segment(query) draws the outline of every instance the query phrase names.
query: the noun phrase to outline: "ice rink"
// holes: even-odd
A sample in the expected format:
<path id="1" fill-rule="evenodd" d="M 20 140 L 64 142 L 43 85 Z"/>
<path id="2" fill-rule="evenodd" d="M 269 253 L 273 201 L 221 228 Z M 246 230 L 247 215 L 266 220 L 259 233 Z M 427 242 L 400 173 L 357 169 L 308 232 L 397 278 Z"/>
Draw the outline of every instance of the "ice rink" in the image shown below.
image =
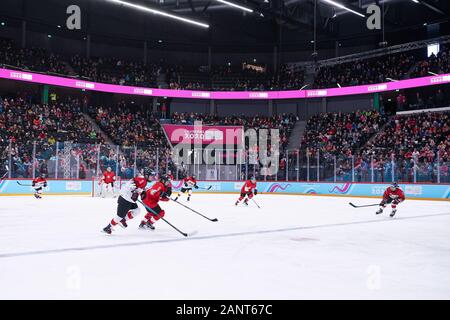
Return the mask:
<path id="1" fill-rule="evenodd" d="M 355 209 L 347 205 L 349 201 L 360 204 L 378 203 L 378 199 L 349 198 L 281 195 L 257 195 L 260 210 L 250 201 L 250 207 L 234 206 L 237 195 L 194 194 L 191 202 L 182 201 L 208 216 L 218 218 L 220 222 L 210 222 L 174 203 L 162 203 L 168 220 L 184 231 L 198 233 L 186 239 L 162 221 L 157 222 L 155 231 L 138 230 L 139 218 L 130 221 L 127 229 L 117 228 L 115 233 L 110 236 L 100 232 L 115 214 L 116 200 L 75 196 L 45 196 L 41 201 L 31 197 L 0 197 L 0 299 L 256 299 L 450 299 L 450 202 L 408 200 L 400 205 L 396 218 L 389 218 L 390 207 L 381 216 L 375 216 L 376 207 Z"/>

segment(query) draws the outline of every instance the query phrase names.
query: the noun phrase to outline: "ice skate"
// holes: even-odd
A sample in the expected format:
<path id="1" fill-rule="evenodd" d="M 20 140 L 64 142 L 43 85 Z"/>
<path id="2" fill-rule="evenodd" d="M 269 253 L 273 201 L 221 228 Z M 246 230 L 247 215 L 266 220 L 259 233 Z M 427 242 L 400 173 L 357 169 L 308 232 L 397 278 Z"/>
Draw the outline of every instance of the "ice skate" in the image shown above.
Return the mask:
<path id="1" fill-rule="evenodd" d="M 103 228 L 102 232 L 109 234 L 113 233 L 112 232 L 112 228 L 111 225 L 106 226 L 108 227 Z"/>
<path id="2" fill-rule="evenodd" d="M 119 226 L 121 226 L 123 228 L 127 228 L 128 226 L 126 222 L 126 220 L 124 217 L 121 221 L 120 219 Z"/>
<path id="3" fill-rule="evenodd" d="M 155 228 L 152 223 L 148 222 L 141 221 L 140 226 L 139 224 L 139 229 L 145 230 L 150 229 L 150 230 L 154 230 Z"/>

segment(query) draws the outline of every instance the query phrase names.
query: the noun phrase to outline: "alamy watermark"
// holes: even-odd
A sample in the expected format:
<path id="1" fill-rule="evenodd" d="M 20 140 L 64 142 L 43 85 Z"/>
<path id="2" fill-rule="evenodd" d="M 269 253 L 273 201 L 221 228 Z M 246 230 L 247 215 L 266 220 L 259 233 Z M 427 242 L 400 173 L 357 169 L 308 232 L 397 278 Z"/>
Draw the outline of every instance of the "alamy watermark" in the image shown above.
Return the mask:
<path id="1" fill-rule="evenodd" d="M 77 5 L 71 5 L 67 7 L 66 12 L 69 15 L 66 21 L 66 27 L 70 30 L 80 30 L 81 28 L 81 10 L 79 6 Z"/>
<path id="2" fill-rule="evenodd" d="M 381 30 L 381 10 L 379 6 L 375 4 L 372 4 L 367 7 L 366 13 L 369 14 L 368 19 L 367 17 L 366 25 L 369 30 Z"/>

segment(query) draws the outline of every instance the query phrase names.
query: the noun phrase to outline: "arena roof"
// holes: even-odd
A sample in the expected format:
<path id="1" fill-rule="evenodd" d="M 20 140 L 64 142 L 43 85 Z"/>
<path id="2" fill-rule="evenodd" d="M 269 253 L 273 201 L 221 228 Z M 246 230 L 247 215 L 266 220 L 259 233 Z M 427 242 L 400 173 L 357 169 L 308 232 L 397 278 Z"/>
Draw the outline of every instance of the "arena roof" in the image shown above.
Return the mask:
<path id="1" fill-rule="evenodd" d="M 109 41 L 148 41 L 152 44 L 163 46 L 172 50 L 198 49 L 203 50 L 210 46 L 216 49 L 233 52 L 260 51 L 273 51 L 273 47 L 277 46 L 285 51 L 312 50 L 332 49 L 338 46 L 361 46 L 376 47 L 383 41 L 382 30 L 369 30 L 366 25 L 366 7 L 377 2 L 385 11 L 385 37 L 389 45 L 401 43 L 449 33 L 450 2 L 445 0 L 350 0 L 334 0 L 357 14 L 337 7 L 328 0 L 261 0 L 229 0 L 234 4 L 249 8 L 252 12 L 245 11 L 218 0 L 122 0 L 124 1 L 208 24 L 210 28 L 201 28 L 118 4 L 118 0 L 1 0 L 0 5 L 0 19 L 9 24 L 20 26 L 21 21 L 27 21 L 27 29 L 42 32 L 57 32 L 69 37 L 84 38 L 88 34 L 98 37 L 103 37 Z M 80 6 L 82 15 L 82 27 L 80 31 L 70 31 L 64 28 L 67 17 L 66 8 L 73 4 Z M 314 43 L 314 25 L 316 25 L 317 37 Z M 316 2 L 316 23 L 314 16 Z"/>

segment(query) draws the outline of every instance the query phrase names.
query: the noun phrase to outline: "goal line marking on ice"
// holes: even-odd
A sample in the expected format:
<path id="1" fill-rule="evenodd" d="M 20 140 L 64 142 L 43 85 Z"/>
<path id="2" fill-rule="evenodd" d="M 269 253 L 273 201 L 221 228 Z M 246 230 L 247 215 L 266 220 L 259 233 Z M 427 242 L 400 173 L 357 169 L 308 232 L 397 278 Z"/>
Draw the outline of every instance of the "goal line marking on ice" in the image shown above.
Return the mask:
<path id="1" fill-rule="evenodd" d="M 154 240 L 115 244 L 110 244 L 82 247 L 75 247 L 55 249 L 42 250 L 23 252 L 0 254 L 0 258 L 8 258 L 22 256 L 27 256 L 48 254 L 57 253 L 63 253 L 75 251 L 85 251 L 101 249 L 107 249 L 123 247 L 129 247 L 154 244 L 177 242 L 185 241 L 202 240 L 220 238 L 235 237 L 249 235 L 255 235 L 302 230 L 306 230 L 324 228 L 344 226 L 392 221 L 392 219 L 386 219 L 382 220 L 371 220 L 348 222 L 319 225 L 283 228 L 270 230 L 263 230 L 240 232 L 224 234 L 211 235 L 186 238 L 163 239 L 159 240 Z M 450 215 L 450 213 L 440 213 L 436 214 L 432 214 L 419 216 L 405 217 L 398 217 L 393 219 L 394 221 L 403 220 L 407 220 L 443 216 Z"/>

